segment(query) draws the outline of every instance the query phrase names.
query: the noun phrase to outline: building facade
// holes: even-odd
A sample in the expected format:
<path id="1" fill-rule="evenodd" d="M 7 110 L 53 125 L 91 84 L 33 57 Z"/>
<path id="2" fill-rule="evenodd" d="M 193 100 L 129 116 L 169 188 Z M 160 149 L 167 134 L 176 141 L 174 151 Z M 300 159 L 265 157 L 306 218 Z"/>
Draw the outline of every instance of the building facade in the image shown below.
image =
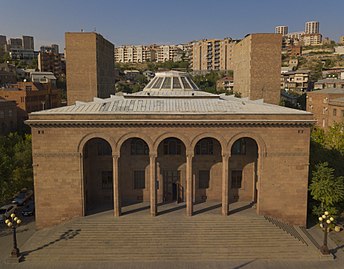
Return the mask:
<path id="1" fill-rule="evenodd" d="M 252 100 L 264 99 L 264 102 L 275 104 L 279 104 L 280 98 L 280 84 L 281 62 L 281 54 L 282 36 L 279 34 L 250 34 L 234 46 L 233 62 L 234 78 L 234 91 L 241 93 L 241 97 L 247 97 Z"/>
<path id="2" fill-rule="evenodd" d="M 28 114 L 32 112 L 46 109 L 60 107 L 61 105 L 61 90 L 56 89 L 49 86 L 49 84 L 44 84 L 33 82 L 17 82 L 16 84 L 12 84 L 5 88 L 0 88 L 0 99 L 15 101 L 17 105 L 17 118 L 18 126 L 23 124 L 24 121 L 28 118 Z"/>
<path id="3" fill-rule="evenodd" d="M 337 88 L 328 88 L 326 89 L 313 91 L 307 93 L 307 101 L 306 110 L 314 114 L 314 118 L 316 121 L 316 126 L 326 129 L 332 126 L 333 122 L 338 122 L 344 120 L 344 111 L 343 106 L 344 88 L 335 89 Z"/>
<path id="4" fill-rule="evenodd" d="M 23 49 L 30 50 L 34 50 L 34 38 L 31 36 L 22 36 L 22 41 L 23 39 L 22 45 L 23 43 Z"/>
<path id="5" fill-rule="evenodd" d="M 282 34 L 284 36 L 288 34 L 288 26 L 276 26 L 275 29 L 275 33 L 278 34 Z"/>
<path id="6" fill-rule="evenodd" d="M 178 72 L 157 73 L 142 92 L 103 99 L 98 98 L 88 103 L 78 103 L 72 106 L 32 113 L 27 122 L 32 129 L 36 216 L 36 224 L 38 229 L 55 225 L 75 217 L 85 216 L 107 205 L 114 210 L 114 216 L 119 217 L 123 206 L 138 203 L 149 203 L 151 216 L 159 215 L 159 203 L 185 203 L 187 216 L 192 216 L 194 203 L 212 201 L 222 204 L 222 214 L 227 216 L 229 203 L 244 201 L 256 203 L 257 214 L 268 215 L 298 225 L 306 225 L 310 129 L 313 122 L 311 113 L 223 95 L 216 95 L 200 91 L 186 74 Z"/>
<path id="7" fill-rule="evenodd" d="M 114 91 L 115 78 L 114 73 L 114 45 L 99 34 L 92 32 L 65 32 L 66 54 L 66 69 L 68 70 L 66 78 L 67 82 L 67 100 L 68 104 L 73 104 L 77 101 L 91 101 L 95 97 L 105 98 L 110 96 Z"/>
<path id="8" fill-rule="evenodd" d="M 308 70 L 298 70 L 296 71 L 292 71 L 281 73 L 281 90 L 292 91 L 300 94 L 310 90 L 309 77 L 310 71 Z"/>
<path id="9" fill-rule="evenodd" d="M 62 70 L 62 63 L 61 56 L 59 53 L 49 52 L 44 52 L 40 51 L 38 55 L 38 70 L 41 72 L 51 72 L 58 78 L 65 75 Z"/>
<path id="10" fill-rule="evenodd" d="M 17 130 L 17 111 L 16 102 L 14 101 L 5 100 L 0 98 L 0 135 L 6 135 L 11 132 L 13 132 Z"/>
<path id="11" fill-rule="evenodd" d="M 193 43 L 192 50 L 190 57 L 190 65 L 193 71 L 210 71 L 214 70 L 221 71 L 233 70 L 233 48 L 236 42 L 229 38 L 227 38 L 222 40 L 218 39 L 206 39 L 198 41 Z"/>
<path id="12" fill-rule="evenodd" d="M 319 34 L 319 22 L 317 21 L 310 21 L 305 23 L 305 34 Z"/>
<path id="13" fill-rule="evenodd" d="M 329 78 L 325 79 L 319 80 L 318 81 L 314 83 L 314 89 L 318 89 L 335 88 L 344 88 L 344 79 L 336 79 Z"/>

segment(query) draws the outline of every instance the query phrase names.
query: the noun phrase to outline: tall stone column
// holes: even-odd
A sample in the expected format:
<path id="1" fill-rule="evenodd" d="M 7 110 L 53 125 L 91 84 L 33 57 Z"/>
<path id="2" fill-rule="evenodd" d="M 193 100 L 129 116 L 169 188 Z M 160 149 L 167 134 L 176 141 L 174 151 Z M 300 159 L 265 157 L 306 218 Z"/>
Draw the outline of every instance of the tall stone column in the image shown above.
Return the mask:
<path id="1" fill-rule="evenodd" d="M 229 157 L 230 157 L 228 153 L 224 154 L 222 154 L 222 215 L 227 216 L 229 213 L 229 171 L 228 166 L 229 168 Z"/>
<path id="2" fill-rule="evenodd" d="M 157 186 L 156 175 L 156 162 L 157 154 L 150 154 L 150 208 L 151 216 L 156 216 L 157 214 L 157 191 L 156 184 Z"/>
<path id="3" fill-rule="evenodd" d="M 114 205 L 114 215 L 115 217 L 119 217 L 121 214 L 121 203 L 120 199 L 119 182 L 119 178 L 118 163 L 119 155 L 113 155 L 113 179 Z"/>
<path id="4" fill-rule="evenodd" d="M 192 216 L 193 214 L 193 184 L 192 169 L 192 165 L 193 153 L 187 153 L 186 160 L 186 204 L 187 216 Z"/>

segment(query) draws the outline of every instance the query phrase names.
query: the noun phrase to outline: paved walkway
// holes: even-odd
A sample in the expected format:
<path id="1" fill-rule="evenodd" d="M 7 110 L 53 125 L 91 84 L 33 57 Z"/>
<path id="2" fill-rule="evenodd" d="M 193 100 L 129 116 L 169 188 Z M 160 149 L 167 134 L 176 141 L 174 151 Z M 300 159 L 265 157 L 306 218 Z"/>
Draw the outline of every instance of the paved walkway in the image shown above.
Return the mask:
<path id="1" fill-rule="evenodd" d="M 243 204 L 231 205 L 231 214 L 228 218 L 220 215 L 220 204 L 207 204 L 195 205 L 195 216 L 191 218 L 185 217 L 185 204 L 159 206 L 159 216 L 154 218 L 149 216 L 149 209 L 145 203 L 137 206 L 126 207 L 123 216 L 117 219 L 113 218 L 112 211 L 105 212 L 74 220 L 52 228 L 39 231 L 23 244 L 32 230 L 32 223 L 20 228 L 27 231 L 18 234 L 20 249 L 24 254 L 25 259 L 22 263 L 15 265 L 4 263 L 5 253 L 9 251 L 10 235 L 0 237 L 1 247 L 1 259 L 0 268 L 136 268 L 303 268 L 344 268 L 343 248 L 337 248 L 335 260 L 323 259 L 313 246 L 305 244 L 271 223 L 261 216 L 257 216 L 252 208 Z M 309 231 L 321 242 L 321 230 L 316 229 Z M 329 245 L 335 250 L 336 245 Z"/>

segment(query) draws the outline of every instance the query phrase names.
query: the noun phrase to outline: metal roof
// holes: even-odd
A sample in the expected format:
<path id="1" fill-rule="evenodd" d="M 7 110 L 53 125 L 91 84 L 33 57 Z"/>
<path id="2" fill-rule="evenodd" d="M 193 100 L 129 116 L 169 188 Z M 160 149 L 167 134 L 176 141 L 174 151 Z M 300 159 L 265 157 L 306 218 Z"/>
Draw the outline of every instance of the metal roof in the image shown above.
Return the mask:
<path id="1" fill-rule="evenodd" d="M 222 95 L 215 95 L 210 98 L 199 98 L 195 96 L 192 98 L 185 97 L 171 98 L 167 97 L 163 98 L 157 98 L 153 96 L 143 98 L 140 96 L 131 95 L 130 97 L 126 96 L 112 96 L 106 99 L 95 98 L 93 102 L 84 103 L 79 101 L 74 105 L 47 110 L 45 110 L 31 113 L 34 114 L 45 114 L 49 115 L 56 114 L 173 114 L 259 114 L 310 114 L 309 112 L 287 108 L 275 105 L 263 103 L 261 100 L 253 101 Z"/>

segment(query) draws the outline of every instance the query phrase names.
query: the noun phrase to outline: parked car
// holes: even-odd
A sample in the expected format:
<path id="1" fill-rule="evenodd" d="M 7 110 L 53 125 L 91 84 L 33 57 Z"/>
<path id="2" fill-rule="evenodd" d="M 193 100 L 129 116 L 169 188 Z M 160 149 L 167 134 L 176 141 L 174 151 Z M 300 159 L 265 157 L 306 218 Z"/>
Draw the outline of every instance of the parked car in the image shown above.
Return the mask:
<path id="1" fill-rule="evenodd" d="M 12 213 L 15 213 L 15 211 L 17 208 L 17 206 L 13 204 L 9 204 L 9 205 L 2 206 L 0 209 L 0 222 L 4 222 L 7 218 L 9 218 Z"/>
<path id="2" fill-rule="evenodd" d="M 22 210 L 22 212 L 21 212 L 23 216 L 29 216 L 34 215 L 35 211 L 35 205 L 33 200 L 30 200 L 25 206 Z"/>
<path id="3" fill-rule="evenodd" d="M 34 191 L 30 190 L 23 189 L 13 198 L 12 203 L 20 206 L 24 205 L 25 202 L 32 197 Z"/>

